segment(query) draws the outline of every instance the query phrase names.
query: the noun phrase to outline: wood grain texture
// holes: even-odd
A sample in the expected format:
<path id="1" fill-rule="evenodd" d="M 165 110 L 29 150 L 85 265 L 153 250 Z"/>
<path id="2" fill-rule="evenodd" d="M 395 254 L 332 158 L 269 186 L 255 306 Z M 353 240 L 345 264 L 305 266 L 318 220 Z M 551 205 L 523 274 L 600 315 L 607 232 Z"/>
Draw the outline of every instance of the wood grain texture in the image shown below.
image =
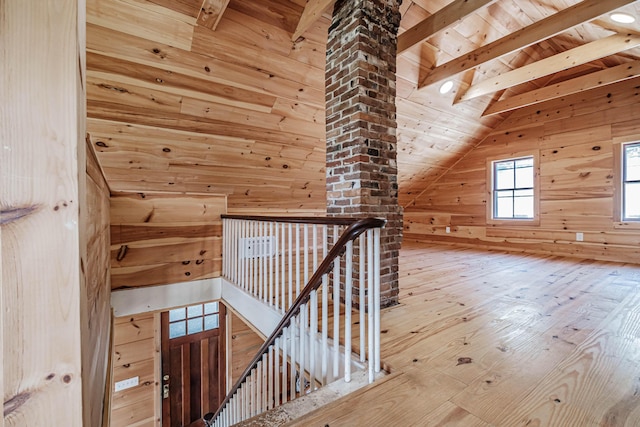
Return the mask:
<path id="1" fill-rule="evenodd" d="M 115 194 L 111 199 L 111 233 L 113 240 L 111 248 L 111 289 L 175 283 L 219 276 L 221 272 L 222 246 L 221 237 L 222 229 L 220 215 L 226 212 L 226 196 L 220 196 L 155 194 Z"/>
<path id="2" fill-rule="evenodd" d="M 156 365 L 156 355 L 159 350 L 156 344 L 156 336 L 159 332 L 156 317 L 153 313 L 144 313 L 139 315 L 116 318 L 114 328 L 114 338 L 113 381 L 115 382 L 134 377 L 139 377 L 139 385 L 128 389 L 116 392 L 112 389 L 111 423 L 113 427 L 137 425 L 155 426 L 156 391 L 159 390 Z"/>
<path id="3" fill-rule="evenodd" d="M 82 236 L 81 243 L 86 249 L 86 253 L 83 257 L 84 274 L 83 305 L 82 313 L 83 373 L 84 405 L 89 413 L 85 415 L 85 424 L 100 425 L 104 409 L 102 404 L 107 380 L 109 376 L 107 370 L 111 339 L 110 268 L 109 250 L 110 242 L 109 190 L 88 138 L 86 148 L 87 155 L 85 195 L 85 209 L 81 211 Z"/>
<path id="4" fill-rule="evenodd" d="M 463 242 L 484 247 L 502 248 L 543 253 L 564 254 L 596 259 L 638 262 L 640 234 L 634 229 L 619 229 L 614 216 L 614 127 L 621 130 L 617 138 L 640 138 L 640 129 L 637 125 L 640 111 L 637 106 L 638 90 L 629 90 L 629 84 L 623 82 L 517 111 L 507 119 L 474 150 L 468 154 L 449 172 L 417 199 L 416 205 L 406 210 L 405 235 L 409 238 Z M 486 219 L 487 191 L 485 169 L 487 160 L 506 158 L 528 150 L 538 150 L 540 154 L 540 224 L 536 226 L 487 225 Z M 576 242 L 576 231 L 585 233 L 584 242 Z M 634 88 L 640 84 L 638 77 L 630 80 Z M 445 226 L 451 226 L 451 234 L 446 233 Z M 629 118 L 635 118 L 636 124 L 630 125 Z"/>
<path id="5" fill-rule="evenodd" d="M 229 359 L 231 370 L 230 374 L 231 383 L 227 386 L 232 387 L 265 341 L 239 317 L 229 310 L 231 331 L 231 341 L 227 346 L 232 350 Z"/>
<path id="6" fill-rule="evenodd" d="M 81 287 L 84 280 L 81 259 L 84 249 L 80 247 L 81 219 L 85 173 L 84 51 L 83 9 L 77 0 L 65 0 L 54 3 L 6 2 L 0 3 L 0 103 L 0 139 L 3 145 L 0 160 L 0 185 L 2 268 L 1 302 L 3 331 L 0 337 L 3 369 L 0 378 L 3 394 L 3 426 L 45 425 L 80 426 L 90 417 L 91 408 L 83 409 L 83 360 L 91 359 L 83 346 L 81 328 L 86 318 L 81 313 L 85 302 Z M 103 402 L 90 402 L 99 408 Z M 8 211 L 10 220 L 4 221 Z"/>
<path id="7" fill-rule="evenodd" d="M 636 425 L 640 420 L 635 393 L 640 372 L 635 341 L 637 335 L 640 269 L 639 265 L 575 259 L 548 255 L 516 254 L 497 250 L 485 251 L 449 244 L 404 243 L 400 257 L 400 305 L 382 312 L 382 360 L 391 373 L 380 381 L 286 425 L 403 425 L 454 426 Z"/>

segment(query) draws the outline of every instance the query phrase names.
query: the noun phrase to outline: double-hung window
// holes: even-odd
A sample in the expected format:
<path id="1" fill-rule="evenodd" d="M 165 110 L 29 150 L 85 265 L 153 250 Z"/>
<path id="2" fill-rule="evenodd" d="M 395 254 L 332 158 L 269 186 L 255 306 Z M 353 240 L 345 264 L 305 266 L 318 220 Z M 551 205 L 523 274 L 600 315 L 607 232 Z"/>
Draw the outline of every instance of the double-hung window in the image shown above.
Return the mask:
<path id="1" fill-rule="evenodd" d="M 536 208 L 535 173 L 534 156 L 529 156 L 512 159 L 500 160 L 491 162 L 492 176 L 492 187 L 491 220 L 533 220 L 536 216 Z"/>
<path id="2" fill-rule="evenodd" d="M 622 152 L 622 221 L 640 221 L 640 142 L 633 142 L 635 143 L 624 144 Z"/>

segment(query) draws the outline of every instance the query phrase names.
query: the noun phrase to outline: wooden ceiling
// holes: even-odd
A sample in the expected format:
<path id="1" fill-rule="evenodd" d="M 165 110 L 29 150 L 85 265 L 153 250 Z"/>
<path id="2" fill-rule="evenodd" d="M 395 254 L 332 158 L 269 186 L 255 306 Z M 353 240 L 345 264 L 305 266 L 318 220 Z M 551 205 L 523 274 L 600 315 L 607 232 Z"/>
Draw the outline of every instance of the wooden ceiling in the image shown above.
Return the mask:
<path id="1" fill-rule="evenodd" d="M 175 192 L 228 194 L 229 209 L 311 211 L 325 208 L 324 74 L 326 37 L 333 0 L 87 0 L 87 86 L 88 132 L 112 192 Z M 637 76 L 640 72 L 640 24 L 615 24 L 609 17 L 611 10 L 625 11 L 640 19 L 640 3 L 634 0 L 403 0 L 397 69 L 398 161 L 401 205 L 407 206 L 477 144 L 515 109 Z M 445 80 L 454 82 L 453 91 L 442 96 L 438 89 Z"/>

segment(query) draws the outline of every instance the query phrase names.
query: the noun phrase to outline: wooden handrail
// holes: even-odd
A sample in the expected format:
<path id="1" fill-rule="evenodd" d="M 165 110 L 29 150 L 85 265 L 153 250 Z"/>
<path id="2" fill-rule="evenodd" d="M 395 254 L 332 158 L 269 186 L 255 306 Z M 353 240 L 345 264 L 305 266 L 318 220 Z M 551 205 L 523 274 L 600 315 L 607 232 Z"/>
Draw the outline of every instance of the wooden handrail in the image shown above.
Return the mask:
<path id="1" fill-rule="evenodd" d="M 274 222 L 287 223 L 310 224 L 335 225 L 349 226 L 365 218 L 328 217 L 288 217 L 266 216 L 258 216 L 232 215 L 224 214 L 220 216 L 223 219 L 234 219 L 252 221 Z"/>
<path id="2" fill-rule="evenodd" d="M 257 364 L 286 327 L 290 324 L 293 317 L 310 298 L 311 292 L 318 289 L 322 282 L 322 277 L 329 272 L 335 259 L 345 252 L 347 243 L 354 240 L 367 230 L 384 226 L 386 219 L 371 218 L 355 219 L 339 218 L 331 218 L 331 224 L 336 224 L 335 220 L 351 220 L 350 225 L 342 234 L 296 299 L 269 337 L 260 348 L 252 360 L 227 395 L 215 413 L 214 420 L 218 417 L 223 409 L 243 383 Z M 274 221 L 273 217 L 258 217 L 223 215 L 223 218 L 234 219 L 244 219 L 266 221 Z M 286 218 L 279 218 L 286 222 L 291 221 Z M 311 223 L 320 223 L 313 220 L 318 218 L 312 218 Z"/>

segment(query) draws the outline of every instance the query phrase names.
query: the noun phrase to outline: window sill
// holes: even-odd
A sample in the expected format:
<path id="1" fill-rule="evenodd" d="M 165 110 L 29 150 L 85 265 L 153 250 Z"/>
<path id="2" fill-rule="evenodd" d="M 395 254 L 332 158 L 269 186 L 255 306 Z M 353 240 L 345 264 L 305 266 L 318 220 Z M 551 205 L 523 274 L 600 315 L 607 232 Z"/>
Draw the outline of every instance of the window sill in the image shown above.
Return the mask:
<path id="1" fill-rule="evenodd" d="M 539 218 L 534 218 L 532 219 L 487 219 L 487 225 L 493 226 L 497 225 L 516 226 L 539 226 L 540 222 Z"/>
<path id="2" fill-rule="evenodd" d="M 617 229 L 629 229 L 640 230 L 640 221 L 623 221 L 621 222 L 614 222 L 614 228 Z"/>

